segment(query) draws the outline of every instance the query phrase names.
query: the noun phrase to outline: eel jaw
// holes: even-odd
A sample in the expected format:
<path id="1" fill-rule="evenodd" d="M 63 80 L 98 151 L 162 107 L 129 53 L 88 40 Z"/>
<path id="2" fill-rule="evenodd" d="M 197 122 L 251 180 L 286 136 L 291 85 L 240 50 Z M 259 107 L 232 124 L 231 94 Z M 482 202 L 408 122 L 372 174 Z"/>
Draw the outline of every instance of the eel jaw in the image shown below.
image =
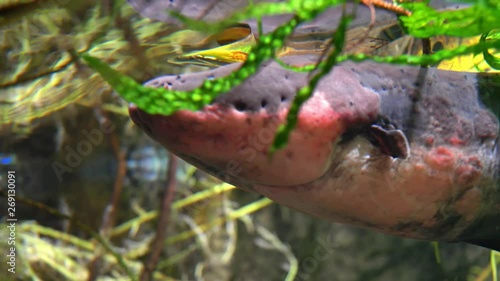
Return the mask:
<path id="1" fill-rule="evenodd" d="M 407 159 L 395 158 L 382 153 L 378 147 L 372 145 L 365 137 L 358 135 L 352 139 L 338 144 L 333 154 L 331 166 L 324 176 L 311 183 L 290 187 L 275 188 L 263 185 L 253 185 L 255 191 L 279 203 L 320 218 L 335 222 L 359 226 L 398 236 L 427 240 L 456 241 L 464 231 L 480 214 L 485 183 L 481 183 L 483 176 L 479 152 L 476 156 L 463 153 L 458 149 L 443 146 L 432 149 L 413 144 L 411 148 L 411 155 Z"/>
<path id="2" fill-rule="evenodd" d="M 233 107 L 217 104 L 208 105 L 203 110 L 195 112 L 182 110 L 170 116 L 150 115 L 132 105 L 129 109 L 132 120 L 152 138 L 183 159 L 224 181 L 243 187 L 250 187 L 254 184 L 274 186 L 293 186 L 307 183 L 318 179 L 329 169 L 334 148 L 345 128 L 329 105 L 318 95 L 306 103 L 300 112 L 296 129 L 292 132 L 287 147 L 270 155 L 269 152 L 278 126 L 282 124 L 288 111 L 289 102 L 285 102 L 277 111 L 271 114 L 263 110 L 256 112 L 242 112 Z"/>

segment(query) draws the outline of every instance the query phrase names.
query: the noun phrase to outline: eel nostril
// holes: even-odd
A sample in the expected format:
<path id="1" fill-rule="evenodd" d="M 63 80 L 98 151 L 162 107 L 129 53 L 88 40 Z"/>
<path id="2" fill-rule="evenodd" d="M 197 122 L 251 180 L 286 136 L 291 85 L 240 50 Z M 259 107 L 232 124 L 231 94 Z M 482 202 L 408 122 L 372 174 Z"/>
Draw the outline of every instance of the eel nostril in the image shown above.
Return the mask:
<path id="1" fill-rule="evenodd" d="M 146 114 L 144 114 L 139 110 L 135 108 L 136 109 L 130 110 L 130 116 L 136 125 L 140 128 L 147 134 L 151 136 L 152 136 L 152 128 L 151 126 L 152 120 L 150 116 Z"/>
<path id="2" fill-rule="evenodd" d="M 234 104 L 234 108 L 235 106 L 236 110 L 240 111 L 244 111 L 248 108 L 247 107 L 246 103 L 245 103 L 241 101 L 237 101 Z"/>
<path id="3" fill-rule="evenodd" d="M 261 103 L 261 107 L 264 108 L 267 106 L 267 100 L 262 100 Z"/>

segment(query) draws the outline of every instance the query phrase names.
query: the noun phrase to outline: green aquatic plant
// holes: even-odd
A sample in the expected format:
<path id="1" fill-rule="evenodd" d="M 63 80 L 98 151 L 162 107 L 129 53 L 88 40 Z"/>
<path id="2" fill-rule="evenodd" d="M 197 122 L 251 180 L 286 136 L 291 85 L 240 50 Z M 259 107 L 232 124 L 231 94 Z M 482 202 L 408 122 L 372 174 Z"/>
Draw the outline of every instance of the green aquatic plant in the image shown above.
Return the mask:
<path id="1" fill-rule="evenodd" d="M 127 115 L 126 106 L 121 99 L 114 97 L 113 89 L 95 72 L 71 55 L 70 50 L 91 55 L 103 61 L 121 73 L 141 82 L 163 73 L 179 73 L 188 70 L 197 70 L 197 66 L 188 66 L 170 63 L 176 58 L 184 56 L 188 53 L 220 46 L 209 34 L 193 30 L 179 30 L 168 24 L 139 16 L 135 10 L 123 0 L 114 0 L 112 6 L 107 2 L 88 0 L 78 2 L 58 1 L 49 1 L 42 3 L 35 1 L 14 1 L 0 0 L 0 136 L 15 139 L 27 138 L 40 124 L 50 124 L 73 114 L 80 109 L 101 106 L 105 110 Z"/>
<path id="2" fill-rule="evenodd" d="M 500 13 L 500 5 L 498 1 L 491 0 L 489 1 L 475 1 L 472 6 L 456 11 L 437 11 L 428 6 L 424 3 L 420 2 L 416 3 L 407 3 L 403 5 L 413 11 L 412 16 L 404 16 L 400 18 L 408 33 L 415 37 L 424 38 L 440 35 L 444 35 L 464 37 L 473 36 L 486 33 L 493 29 L 500 28 L 500 22 L 497 20 Z"/>
<path id="3" fill-rule="evenodd" d="M 20 245 L 19 252 L 23 259 L 19 267 L 24 269 L 17 272 L 22 280 L 30 280 L 38 278 L 41 269 L 34 268 L 36 264 L 44 264 L 45 266 L 42 271 L 51 273 L 67 280 L 83 280 L 88 278 L 88 271 L 87 264 L 98 250 L 99 245 L 93 241 L 89 241 L 69 233 L 40 225 L 34 222 L 28 221 L 19 224 L 18 229 Z M 119 254 L 113 249 L 100 236 L 96 235 L 98 242 L 106 246 L 106 252 L 103 258 L 104 262 L 114 273 L 114 280 L 135 280 L 143 265 L 139 259 L 148 254 L 150 239 L 143 239 L 137 245 L 125 247 Z M 165 243 L 169 245 L 186 241 L 194 237 L 202 235 L 199 230 L 207 231 L 216 227 L 224 226 L 227 222 L 242 220 L 248 215 L 259 211 L 272 204 L 271 200 L 264 198 L 236 209 L 232 209 L 226 214 L 209 223 L 199 225 L 197 231 L 193 229 L 182 232 L 167 239 Z M 171 206 L 174 211 L 182 211 L 208 200 L 217 200 L 213 198 L 224 193 L 228 193 L 236 187 L 223 183 L 217 185 L 213 185 L 205 190 L 193 194 L 177 201 Z M 110 236 L 115 237 L 125 235 L 136 236 L 139 229 L 157 219 L 158 211 L 140 212 L 136 217 L 111 229 Z M 164 269 L 174 264 L 185 257 L 181 253 L 162 260 L 159 269 Z M 157 269 L 154 273 L 154 280 L 176 280 Z M 60 244 L 52 243 L 48 238 L 64 243 Z M 200 247 L 194 244 L 190 252 Z M 4 232 L 0 230 L 0 237 L 4 236 Z"/>
<path id="4" fill-rule="evenodd" d="M 208 80 L 199 88 L 189 92 L 179 91 L 172 91 L 161 88 L 154 89 L 142 86 L 136 82 L 131 78 L 121 74 L 102 62 L 95 58 L 84 54 L 82 57 L 92 68 L 101 74 L 106 81 L 126 100 L 135 104 L 140 108 L 152 114 L 158 114 L 169 115 L 181 109 L 196 110 L 207 104 L 218 95 L 228 91 L 233 87 L 238 85 L 255 72 L 260 64 L 273 56 L 275 49 L 281 47 L 286 36 L 290 34 L 298 23 L 297 19 L 292 19 L 286 24 L 282 26 L 270 34 L 262 37 L 259 43 L 250 52 L 246 61 L 240 69 L 227 77 L 212 81 Z"/>
<path id="5" fill-rule="evenodd" d="M 143 110 L 151 114 L 169 115 L 180 109 L 196 110 L 209 103 L 218 95 L 227 91 L 243 82 L 246 78 L 255 73 L 261 63 L 273 57 L 296 26 L 302 22 L 312 19 L 327 8 L 336 5 L 340 5 L 342 1 L 292 1 L 285 3 L 261 3 L 249 6 L 241 11 L 237 12 L 230 18 L 216 23 L 201 23 L 179 14 L 174 14 L 189 28 L 198 29 L 217 30 L 237 20 L 244 20 L 250 17 L 260 17 L 287 12 L 293 12 L 295 16 L 289 21 L 269 34 L 263 36 L 260 41 L 250 51 L 247 59 L 240 69 L 226 77 L 217 79 L 213 81 L 208 80 L 200 87 L 192 91 L 186 92 L 147 88 L 140 85 L 131 79 L 113 70 L 97 60 L 87 55 L 82 56 L 90 66 L 104 77 L 124 99 L 135 104 Z M 334 41 L 335 55 L 333 61 L 324 61 L 318 65 L 306 66 L 306 70 L 323 69 L 316 79 L 311 80 L 309 87 L 301 90 L 300 98 L 295 99 L 287 118 L 288 122 L 284 127 L 280 128 L 273 146 L 273 150 L 284 146 L 289 135 L 295 124 L 298 110 L 314 89 L 315 81 L 325 74 L 337 63 L 348 59 L 359 61 L 371 59 L 379 62 L 416 65 L 431 65 L 443 60 L 467 54 L 484 53 L 488 61 L 494 62 L 496 60 L 488 53 L 488 49 L 500 49 L 500 41 L 496 36 L 490 36 L 487 42 L 483 39 L 478 43 L 471 46 L 462 46 L 449 50 L 442 50 L 428 55 L 372 56 L 364 54 L 347 55 L 343 57 L 337 57 L 342 50 L 344 41 L 347 18 L 343 18 Z M 470 36 L 486 34 L 500 27 L 495 15 L 500 14 L 500 9 L 499 5 L 486 4 L 479 2 L 466 9 L 438 12 L 422 3 L 412 5 L 408 5 L 413 14 L 409 16 L 402 16 L 401 20 L 410 34 L 419 37 L 424 37 L 440 35 L 457 35 Z M 468 27 L 463 26 L 464 21 L 468 21 Z M 491 67 L 497 68 L 496 62 Z M 469 31 L 463 33 L 465 27 Z"/>
<path id="6" fill-rule="evenodd" d="M 105 85 L 97 73 L 86 71 L 91 79 L 71 79 L 73 71 L 65 71 L 72 68 L 81 70 L 83 66 L 74 59 L 79 55 L 116 88 L 121 94 L 125 93 L 126 99 L 141 105 L 146 112 L 150 108 L 162 114 L 171 114 L 177 110 L 184 109 L 196 110 L 208 103 L 216 96 L 233 87 L 255 72 L 263 61 L 275 56 L 278 49 L 284 44 L 284 40 L 298 23 L 315 16 L 312 12 L 302 17 L 298 16 L 283 26 L 280 32 L 261 37 L 261 40 L 253 50 L 243 50 L 249 57 L 248 63 L 226 80 L 222 79 L 207 82 L 202 88 L 189 92 L 181 92 L 142 87 L 137 81 L 143 81 L 141 75 L 131 71 L 132 66 L 130 62 L 137 58 L 134 54 L 120 55 L 129 45 L 127 39 L 122 36 L 122 30 L 114 28 L 104 37 L 92 38 L 89 51 L 75 47 L 72 55 L 64 49 L 61 53 L 68 63 L 68 68 L 54 69 L 54 83 L 42 84 L 42 93 L 50 93 L 54 89 L 66 87 L 68 100 L 72 94 L 96 97 L 103 91 L 111 92 L 110 88 Z M 79 265 L 82 260 L 89 260 L 96 251 L 95 246 L 83 240 L 69 239 L 62 233 L 27 225 L 23 230 L 31 230 L 25 232 L 27 244 L 33 246 L 41 256 L 44 262 L 64 275 L 78 280 L 86 269 Z M 387 63 L 410 64 L 433 64 L 445 58 L 452 58 L 462 54 L 471 54 L 492 51 L 493 62 L 496 58 L 494 48 L 499 48 L 498 37 L 500 33 L 492 31 L 480 42 L 471 46 L 459 46 L 450 50 L 443 50 L 430 55 L 413 55 L 379 56 L 360 54 L 340 54 L 344 37 L 343 32 L 338 32 L 332 41 L 335 46 L 335 52 L 319 65 L 309 65 L 296 71 L 305 71 L 320 70 L 315 80 L 320 79 L 322 74 L 341 61 L 348 60 L 360 61 L 370 59 Z M 218 26 L 185 19 L 188 27 L 215 31 L 236 19 L 245 19 L 253 15 L 263 16 L 306 9 L 321 11 L 329 5 L 341 3 L 327 1 L 290 1 L 290 3 L 279 3 L 265 4 L 244 10 Z M 143 19 L 134 24 L 133 28 L 139 36 L 139 42 L 148 42 L 170 55 L 171 48 L 152 41 L 162 37 L 158 34 L 167 25 Z M 225 221 L 239 219 L 271 204 L 270 200 L 262 199 L 251 205 L 245 206 L 210 224 L 203 224 L 199 227 L 205 230 L 212 229 L 215 224 L 220 224 Z M 137 220 L 132 220 L 112 229 L 112 234 L 136 230 L 145 222 L 156 218 L 156 212 L 147 212 L 138 215 Z M 73 101 L 62 99 L 56 94 L 53 100 L 45 100 L 49 107 L 41 107 L 39 113 L 30 116 L 27 121 L 31 121 L 56 110 L 67 107 Z M 141 249 L 128 249 L 124 254 L 124 259 L 132 271 L 137 272 L 140 265 L 135 259 L 143 255 L 144 245 Z M 69 262 L 68 267 L 77 271 L 70 271 L 53 262 L 46 253 L 55 249 L 61 262 L 76 259 L 79 263 Z M 180 241 L 197 235 L 193 229 L 168 238 L 169 247 Z M 287 135 L 293 127 L 293 122 L 296 112 L 291 112 L 288 118 L 292 118 L 287 127 L 282 128 L 278 145 L 285 145 Z M 178 209 L 182 205 L 212 196 L 203 193 L 178 201 L 173 205 L 173 209 Z M 301 99 L 293 105 L 297 112 L 300 108 L 300 102 L 304 102 L 315 86 L 311 85 L 300 92 Z M 54 245 L 47 245 L 39 235 L 67 242 L 68 246 L 58 247 Z M 162 269 L 182 259 L 183 252 L 159 263 Z M 292 280 L 297 271 L 297 261 L 290 258 L 291 267 L 286 280 Z M 500 259 L 492 251 L 491 260 L 491 271 L 496 279 L 495 263 Z M 4 121 L 12 120 L 21 115 L 5 115 L 0 117 Z M 130 7 L 124 4 L 122 8 L 127 16 L 132 14 Z M 188 55 L 180 48 L 174 52 L 176 57 Z M 105 259 L 117 268 L 116 262 L 106 254 Z M 158 271 L 154 273 L 163 280 L 171 280 Z M 25 101 L 24 105 L 29 105 L 29 99 L 26 97 L 12 102 Z M 223 184 L 223 193 L 233 188 Z M 340 24 L 345 26 L 349 17 Z M 76 255 L 73 248 L 80 248 Z M 71 85 L 80 86 L 76 88 L 67 87 Z M 111 40 L 115 35 L 120 39 Z M 93 87 L 84 88 L 85 84 Z M 317 5 L 312 8 L 306 5 Z M 166 63 L 167 59 L 158 62 Z M 67 80 L 59 80 L 66 76 Z"/>

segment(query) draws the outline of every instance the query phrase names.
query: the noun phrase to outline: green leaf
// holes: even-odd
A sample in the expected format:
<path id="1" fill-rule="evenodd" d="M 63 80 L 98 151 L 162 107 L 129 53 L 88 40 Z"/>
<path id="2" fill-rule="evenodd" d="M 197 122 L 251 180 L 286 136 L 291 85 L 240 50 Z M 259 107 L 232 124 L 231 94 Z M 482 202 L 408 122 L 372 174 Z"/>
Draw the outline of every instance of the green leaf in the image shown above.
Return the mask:
<path id="1" fill-rule="evenodd" d="M 240 84 L 247 78 L 255 73 L 262 62 L 274 57 L 276 52 L 299 23 L 312 19 L 327 8 L 343 1 L 307 1 L 291 0 L 287 3 L 265 3 L 249 6 L 245 9 L 234 14 L 228 19 L 220 22 L 207 24 L 178 15 L 183 22 L 190 28 L 208 30 L 217 29 L 234 21 L 254 17 L 258 17 L 286 12 L 294 12 L 296 16 L 270 34 L 261 36 L 260 41 L 248 52 L 248 58 L 240 69 L 226 77 L 206 82 L 199 88 L 186 92 L 168 90 L 161 88 L 149 88 L 139 85 L 133 80 L 115 71 L 100 61 L 87 55 L 81 56 L 89 65 L 103 76 L 124 99 L 135 104 L 141 109 L 151 114 L 169 115 L 180 109 L 198 110 L 210 102 L 218 95 L 228 91 Z M 464 54 L 485 52 L 485 57 L 495 67 L 499 61 L 487 52 L 488 48 L 500 48 L 500 39 L 490 37 L 473 46 L 463 46 L 450 50 L 441 50 L 431 55 L 413 56 L 408 55 L 379 57 L 360 54 L 346 56 L 340 55 L 344 42 L 345 33 L 349 19 L 344 17 L 339 24 L 338 30 L 334 35 L 333 42 L 335 49 L 326 60 L 317 65 L 305 67 L 297 70 L 319 70 L 307 86 L 299 90 L 287 116 L 287 123 L 279 128 L 271 151 L 275 151 L 285 146 L 291 131 L 297 123 L 297 116 L 301 106 L 312 94 L 316 85 L 320 79 L 332 69 L 336 63 L 346 60 L 360 61 L 370 59 L 380 62 L 399 64 L 428 65 L 434 64 L 442 60 Z M 440 12 L 434 10 L 423 3 L 416 3 L 410 4 L 414 14 L 410 17 L 400 17 L 411 34 L 420 37 L 427 37 L 440 34 L 468 36 L 480 34 L 485 34 L 500 24 L 497 20 L 498 7 L 488 2 L 483 1 L 466 9 Z"/>
<path id="2" fill-rule="evenodd" d="M 281 47 L 286 37 L 291 34 L 295 26 L 300 22 L 294 18 L 287 23 L 278 28 L 272 33 L 262 37 L 259 43 L 250 52 L 246 61 L 239 70 L 235 71 L 226 77 L 217 79 L 213 81 L 207 81 L 200 87 L 191 91 L 181 91 L 167 90 L 163 88 L 151 88 L 142 86 L 129 77 L 118 72 L 103 62 L 96 58 L 85 54 L 81 56 L 91 68 L 100 74 L 113 88 L 123 98 L 129 102 L 133 103 L 139 108 L 150 114 L 170 115 L 177 111 L 182 109 L 193 110 L 199 110 L 205 105 L 210 103 L 216 96 L 228 91 L 241 83 L 248 77 L 256 72 L 261 63 L 273 57 L 275 49 Z"/>
<path id="3" fill-rule="evenodd" d="M 465 37 L 469 37 L 486 33 L 493 29 L 500 28 L 500 22 L 499 18 L 500 12 L 500 4 L 492 2 L 481 1 L 469 7 L 458 10 L 451 10 L 437 11 L 423 3 L 413 3 L 403 5 L 413 11 L 412 16 L 403 16 L 399 18 L 409 33 L 413 36 L 421 38 L 428 38 L 433 36 L 442 35 Z"/>
<path id="4" fill-rule="evenodd" d="M 341 20 L 337 29 L 333 36 L 334 50 L 322 64 L 318 64 L 318 68 L 319 72 L 313 76 L 308 85 L 302 88 L 298 91 L 289 111 L 287 116 L 286 123 L 278 128 L 278 129 L 271 151 L 272 152 L 285 147 L 288 141 L 290 133 L 295 127 L 297 123 L 297 118 L 300 108 L 311 96 L 316 86 L 324 75 L 330 72 L 337 62 L 337 58 L 342 51 L 344 44 L 346 30 L 348 25 L 352 18 L 344 16 Z"/>
<path id="5" fill-rule="evenodd" d="M 483 52 L 483 56 L 485 60 L 491 67 L 495 69 L 500 70 L 500 57 L 498 58 L 493 55 L 490 52 L 489 54 L 488 48 L 484 48 Z M 486 42 L 486 38 L 487 38 L 489 33 L 490 32 L 486 33 L 481 36 L 480 43 L 483 44 Z M 495 40 L 499 41 L 500 33 L 499 31 L 493 38 L 497 38 Z"/>

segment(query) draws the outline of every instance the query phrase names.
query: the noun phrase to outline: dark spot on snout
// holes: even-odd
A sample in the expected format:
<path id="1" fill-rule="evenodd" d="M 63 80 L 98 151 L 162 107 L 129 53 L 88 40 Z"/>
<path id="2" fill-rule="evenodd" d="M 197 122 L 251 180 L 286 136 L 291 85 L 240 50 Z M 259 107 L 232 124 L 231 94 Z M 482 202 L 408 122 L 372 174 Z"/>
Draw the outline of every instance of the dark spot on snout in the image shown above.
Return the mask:
<path id="1" fill-rule="evenodd" d="M 247 104 L 243 101 L 237 101 L 234 104 L 234 108 L 235 106 L 236 110 L 241 111 L 245 111 L 247 108 Z"/>
<path id="2" fill-rule="evenodd" d="M 265 110 L 270 113 L 273 113 L 277 111 L 281 108 L 288 105 L 293 98 L 296 92 L 280 91 L 264 91 L 267 89 L 261 90 L 264 88 L 259 88 L 260 91 L 254 90 L 256 88 L 246 86 L 244 90 L 237 88 L 230 92 L 219 96 L 214 100 L 213 104 L 224 105 L 235 109 L 241 112 L 257 112 L 261 110 Z"/>
<path id="3" fill-rule="evenodd" d="M 269 62 L 259 69 L 259 75 L 253 76 L 250 83 L 247 81 L 225 93 L 218 96 L 211 102 L 211 105 L 234 109 L 238 111 L 247 113 L 256 112 L 263 110 L 271 114 L 275 113 L 281 109 L 289 106 L 294 97 L 297 90 L 305 84 L 307 77 L 303 74 L 285 70 L 278 65 L 270 67 Z M 163 86 L 164 88 L 182 91 L 190 91 L 202 85 L 205 80 L 213 80 L 227 75 L 237 70 L 239 66 L 238 63 L 224 66 L 205 72 L 191 73 L 179 75 L 171 75 L 157 78 L 145 84 L 156 87 Z"/>
<path id="4" fill-rule="evenodd" d="M 235 101 L 233 105 L 236 110 L 241 111 L 245 111 L 249 110 L 251 111 L 255 111 L 255 109 L 249 106 L 252 106 L 246 103 L 248 102 L 241 100 L 237 100 L 239 101 Z M 260 107 L 265 110 L 268 105 L 268 101 L 265 99 L 264 99 L 260 101 Z"/>

